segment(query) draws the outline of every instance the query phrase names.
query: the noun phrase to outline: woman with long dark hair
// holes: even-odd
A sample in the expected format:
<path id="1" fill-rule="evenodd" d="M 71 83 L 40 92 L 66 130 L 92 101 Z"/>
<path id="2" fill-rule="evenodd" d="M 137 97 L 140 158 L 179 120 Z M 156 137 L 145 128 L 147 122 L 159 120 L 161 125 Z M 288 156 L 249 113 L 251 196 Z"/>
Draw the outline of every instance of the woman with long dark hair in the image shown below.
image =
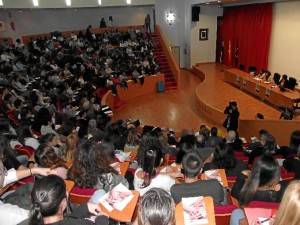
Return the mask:
<path id="1" fill-rule="evenodd" d="M 54 175 L 50 175 L 35 182 L 31 197 L 33 205 L 32 210 L 32 215 L 29 225 L 42 225 L 46 224 L 59 225 L 59 224 L 64 225 L 90 225 L 94 224 L 99 225 L 104 225 L 108 224 L 108 217 L 103 214 L 99 208 L 98 204 L 88 203 L 81 204 L 71 215 L 67 216 L 68 195 L 66 191 L 66 187 L 64 181 L 59 177 Z M 91 221 L 92 217 L 91 215 L 96 215 L 95 222 Z"/>
<path id="2" fill-rule="evenodd" d="M 86 140 L 79 145 L 76 150 L 74 156 L 74 162 L 68 173 L 69 178 L 74 181 L 76 186 L 82 188 L 90 188 L 103 189 L 107 192 L 120 183 L 121 183 L 128 187 L 128 183 L 124 177 L 120 176 L 114 168 L 110 166 L 111 160 L 108 156 L 103 154 L 101 151 L 101 147 L 91 140 Z"/>
<path id="3" fill-rule="evenodd" d="M 280 202 L 285 189 L 287 185 L 286 181 L 280 181 L 280 167 L 276 159 L 272 155 L 268 154 L 263 154 L 256 162 L 252 170 L 253 171 L 243 171 L 238 177 L 232 189 L 232 196 L 238 199 L 241 206 L 247 206 L 250 202 L 255 200 L 257 201 L 276 202 Z"/>
<path id="4" fill-rule="evenodd" d="M 247 167 L 246 163 L 241 160 L 238 160 L 235 156 L 233 150 L 229 144 L 225 143 L 221 143 L 216 146 L 214 155 L 213 156 L 212 162 L 206 163 L 203 169 L 203 171 L 214 169 L 225 169 L 226 175 L 229 176 L 237 176 L 244 170 L 248 170 L 248 165 Z"/>

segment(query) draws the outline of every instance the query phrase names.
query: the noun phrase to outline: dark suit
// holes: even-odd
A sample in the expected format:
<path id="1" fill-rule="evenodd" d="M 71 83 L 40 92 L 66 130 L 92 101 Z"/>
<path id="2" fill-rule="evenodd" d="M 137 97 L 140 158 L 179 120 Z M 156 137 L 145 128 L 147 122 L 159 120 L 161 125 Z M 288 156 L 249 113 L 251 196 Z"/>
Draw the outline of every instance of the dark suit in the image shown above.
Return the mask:
<path id="1" fill-rule="evenodd" d="M 233 110 L 230 113 L 230 108 L 228 107 L 226 107 L 225 111 L 224 109 L 224 114 L 227 114 L 227 117 L 223 124 L 224 127 L 227 128 L 227 131 L 232 130 L 236 131 L 238 130 L 238 126 L 239 112 L 237 108 Z"/>

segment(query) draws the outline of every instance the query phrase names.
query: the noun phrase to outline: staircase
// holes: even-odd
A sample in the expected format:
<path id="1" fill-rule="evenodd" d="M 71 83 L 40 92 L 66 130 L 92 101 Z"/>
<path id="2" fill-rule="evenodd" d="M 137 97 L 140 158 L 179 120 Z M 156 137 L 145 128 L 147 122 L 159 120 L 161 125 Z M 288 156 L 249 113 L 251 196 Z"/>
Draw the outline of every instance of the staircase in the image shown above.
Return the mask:
<path id="1" fill-rule="evenodd" d="M 163 49 L 160 43 L 158 35 L 156 33 L 152 33 L 151 36 L 152 41 L 154 45 L 155 49 L 154 48 L 155 61 L 160 67 L 161 68 L 161 72 L 164 74 L 165 84 L 165 90 L 166 92 L 170 91 L 177 90 L 177 85 L 169 65 L 166 57 L 163 51 Z"/>

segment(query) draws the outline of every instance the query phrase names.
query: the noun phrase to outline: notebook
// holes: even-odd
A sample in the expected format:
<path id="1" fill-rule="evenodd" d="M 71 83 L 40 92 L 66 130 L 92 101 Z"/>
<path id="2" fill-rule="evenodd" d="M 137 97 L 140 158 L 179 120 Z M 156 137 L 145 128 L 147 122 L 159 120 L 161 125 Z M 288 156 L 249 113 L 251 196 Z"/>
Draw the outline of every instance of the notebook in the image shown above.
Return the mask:
<path id="1" fill-rule="evenodd" d="M 271 225 L 270 223 L 273 217 L 277 211 L 277 209 L 273 209 L 255 208 L 244 208 L 244 211 L 249 225 L 254 224 L 267 225 Z"/>

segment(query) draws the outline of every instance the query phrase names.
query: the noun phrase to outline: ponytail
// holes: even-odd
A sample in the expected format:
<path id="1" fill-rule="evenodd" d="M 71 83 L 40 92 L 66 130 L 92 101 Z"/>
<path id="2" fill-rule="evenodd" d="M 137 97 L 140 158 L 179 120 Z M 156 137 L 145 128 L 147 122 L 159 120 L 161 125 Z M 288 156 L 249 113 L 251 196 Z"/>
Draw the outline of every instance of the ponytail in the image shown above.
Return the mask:
<path id="1" fill-rule="evenodd" d="M 144 182 L 142 186 L 144 188 L 150 185 L 152 179 L 156 174 L 156 168 L 160 166 L 162 157 L 162 151 L 159 149 L 155 149 L 151 150 L 147 150 L 145 153 L 144 159 L 143 170 L 145 174 L 144 178 Z"/>
<path id="2" fill-rule="evenodd" d="M 44 225 L 42 216 L 41 211 L 41 203 L 37 201 L 33 204 L 32 209 L 32 214 L 29 225 Z"/>
<path id="3" fill-rule="evenodd" d="M 32 215 L 29 225 L 44 225 L 43 218 L 55 215 L 58 211 L 61 203 L 64 198 L 66 198 L 66 187 L 63 179 L 55 175 L 48 175 L 50 176 L 43 177 L 35 182 L 33 189 L 31 193 L 32 207 L 31 215 Z"/>

